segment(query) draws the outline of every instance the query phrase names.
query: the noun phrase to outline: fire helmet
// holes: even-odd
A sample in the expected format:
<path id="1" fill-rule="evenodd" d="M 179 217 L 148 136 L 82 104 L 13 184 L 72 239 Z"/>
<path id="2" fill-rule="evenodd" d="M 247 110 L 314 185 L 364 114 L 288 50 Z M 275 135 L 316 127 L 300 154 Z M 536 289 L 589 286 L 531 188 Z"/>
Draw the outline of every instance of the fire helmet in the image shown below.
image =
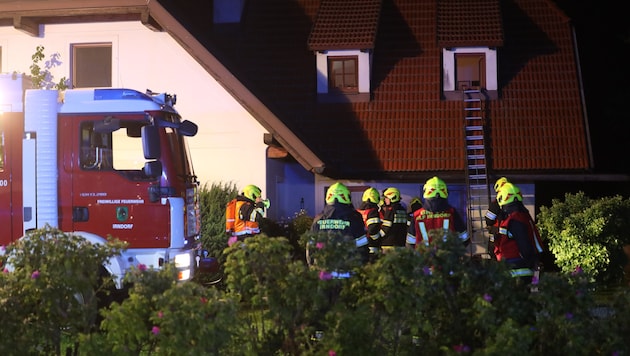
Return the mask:
<path id="1" fill-rule="evenodd" d="M 448 198 L 448 191 L 445 182 L 436 176 L 427 180 L 423 188 L 423 197 L 426 199 L 438 197 L 444 198 Z"/>
<path id="2" fill-rule="evenodd" d="M 335 200 L 343 204 L 351 204 L 351 197 L 349 189 L 343 184 L 339 182 L 336 182 L 327 189 L 325 201 L 326 201 L 326 204 L 330 205 L 334 204 Z"/>
<path id="3" fill-rule="evenodd" d="M 522 201 L 522 195 L 520 189 L 516 185 L 509 183 L 505 183 L 499 190 L 497 196 L 497 200 L 498 204 L 502 207 L 507 204 L 511 203 L 515 201 Z"/>
<path id="4" fill-rule="evenodd" d="M 383 196 L 389 199 L 393 203 L 398 202 L 401 200 L 401 196 L 400 192 L 397 188 L 391 187 L 389 187 L 383 191 Z"/>
<path id="5" fill-rule="evenodd" d="M 379 203 L 380 197 L 379 193 L 375 188 L 371 187 L 367 189 L 366 189 L 363 194 L 362 199 L 363 202 L 368 202 L 368 201 L 376 204 Z"/>
<path id="6" fill-rule="evenodd" d="M 509 183 L 508 179 L 505 177 L 501 177 L 495 182 L 494 187 L 495 192 L 497 192 L 498 193 L 500 189 L 504 184 Z"/>
<path id="7" fill-rule="evenodd" d="M 247 198 L 254 201 L 258 198 L 261 197 L 261 190 L 259 187 L 250 184 L 250 185 L 245 186 L 243 190 L 243 195 Z"/>

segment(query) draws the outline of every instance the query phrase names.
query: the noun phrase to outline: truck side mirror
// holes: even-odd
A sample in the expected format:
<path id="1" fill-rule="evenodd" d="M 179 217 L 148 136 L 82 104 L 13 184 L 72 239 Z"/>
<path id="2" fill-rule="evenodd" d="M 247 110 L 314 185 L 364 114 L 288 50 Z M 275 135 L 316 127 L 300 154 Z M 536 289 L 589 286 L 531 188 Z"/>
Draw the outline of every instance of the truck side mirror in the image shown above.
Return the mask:
<path id="1" fill-rule="evenodd" d="M 160 159 L 161 155 L 160 145 L 159 140 L 158 127 L 151 125 L 147 125 L 142 127 L 141 131 L 143 150 L 144 155 L 145 159 Z"/>
<path id="2" fill-rule="evenodd" d="M 155 178 L 161 176 L 163 168 L 162 165 L 163 164 L 159 161 L 148 161 L 150 162 L 146 162 L 143 169 L 144 173 L 147 177 Z"/>
<path id="3" fill-rule="evenodd" d="M 184 136 L 188 136 L 190 137 L 195 136 L 198 130 L 198 126 L 194 123 L 190 121 L 186 120 L 185 120 L 180 124 L 179 129 L 179 133 Z"/>

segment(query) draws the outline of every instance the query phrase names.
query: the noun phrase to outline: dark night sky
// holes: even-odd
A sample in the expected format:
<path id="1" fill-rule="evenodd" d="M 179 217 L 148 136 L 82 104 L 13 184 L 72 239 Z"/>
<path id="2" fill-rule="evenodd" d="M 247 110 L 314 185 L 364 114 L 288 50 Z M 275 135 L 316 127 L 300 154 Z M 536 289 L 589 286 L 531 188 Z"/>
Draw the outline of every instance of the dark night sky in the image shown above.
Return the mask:
<path id="1" fill-rule="evenodd" d="M 589 120 L 595 160 L 595 171 L 601 173 L 630 173 L 630 159 L 625 153 L 629 152 L 630 136 L 630 73 L 630 24 L 627 20 L 628 15 L 623 1 L 563 0 L 554 0 L 558 5 L 572 20 L 575 27 L 581 64 Z"/>

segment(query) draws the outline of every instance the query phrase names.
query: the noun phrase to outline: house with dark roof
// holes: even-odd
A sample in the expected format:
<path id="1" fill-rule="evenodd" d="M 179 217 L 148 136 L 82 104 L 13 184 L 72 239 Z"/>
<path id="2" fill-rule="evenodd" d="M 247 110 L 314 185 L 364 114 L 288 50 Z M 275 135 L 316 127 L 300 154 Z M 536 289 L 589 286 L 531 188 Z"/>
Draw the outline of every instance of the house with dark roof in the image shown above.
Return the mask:
<path id="1" fill-rule="evenodd" d="M 539 184 L 552 181 L 571 182 L 608 179 L 593 173 L 594 165 L 576 42 L 570 19 L 551 0 L 255 0 L 189 0 L 153 0 L 135 4 L 138 9 L 111 13 L 108 20 L 141 21 L 145 26 L 170 34 L 198 64 L 229 92 L 265 131 L 260 140 L 265 144 L 265 194 L 273 200 L 268 215 L 279 220 L 305 208 L 311 216 L 323 207 L 325 190 L 333 181 L 342 181 L 352 189 L 354 201 L 359 201 L 363 190 L 370 186 L 382 190 L 392 185 L 400 189 L 404 201 L 421 194 L 423 182 L 437 175 L 449 185 L 449 201 L 467 217 L 477 252 L 483 252 L 485 237 L 479 221 L 493 193 L 490 188 L 497 178 L 505 176 L 522 188 L 526 205 L 534 212 Z M 50 17 L 50 9 L 24 14 L 16 9 L 10 23 L 27 31 L 39 23 L 94 21 L 87 5 Z M 251 161 L 235 152 L 234 159 L 246 164 Z M 69 5 L 70 1 L 34 1 Z M 114 12 L 104 1 L 92 1 Z"/>
<path id="2" fill-rule="evenodd" d="M 408 198 L 419 194 L 424 181 L 435 175 L 445 179 L 452 193 L 451 202 L 462 210 L 471 222 L 493 193 L 488 188 L 498 177 L 507 176 L 521 187 L 530 206 L 535 206 L 536 182 L 557 179 L 580 180 L 592 173 L 593 161 L 574 33 L 569 18 L 550 0 L 477 1 L 436 0 L 270 0 L 242 2 L 234 12 L 240 15 L 224 23 L 204 21 L 176 1 L 162 1 L 219 60 L 313 153 L 314 161 L 306 160 L 280 132 L 270 132 L 265 139 L 270 148 L 267 157 L 285 161 L 288 168 L 292 159 L 314 175 L 316 207 L 322 207 L 325 187 L 335 180 L 341 180 L 359 192 L 368 186 L 383 188 L 396 185 Z M 226 2 L 215 1 L 213 11 L 221 13 Z M 283 189 L 280 185 L 267 183 L 268 189 Z M 281 167 L 275 177 L 283 176 Z"/>

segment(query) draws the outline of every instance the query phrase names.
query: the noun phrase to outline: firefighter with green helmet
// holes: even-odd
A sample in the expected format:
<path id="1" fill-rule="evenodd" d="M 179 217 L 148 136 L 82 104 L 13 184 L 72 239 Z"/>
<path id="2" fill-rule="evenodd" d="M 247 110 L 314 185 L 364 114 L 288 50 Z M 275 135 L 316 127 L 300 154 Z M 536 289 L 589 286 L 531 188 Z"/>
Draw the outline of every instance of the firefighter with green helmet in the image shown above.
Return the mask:
<path id="1" fill-rule="evenodd" d="M 367 239 L 368 239 L 368 247 L 370 255 L 369 259 L 374 261 L 380 252 L 381 234 L 381 219 L 379 209 L 380 195 L 377 189 L 370 187 L 363 192 L 361 204 L 357 210 L 361 215 L 365 226 Z"/>
<path id="2" fill-rule="evenodd" d="M 322 212 L 315 216 L 311 228 L 311 232 L 325 232 L 339 235 L 345 238 L 352 238 L 360 253 L 363 261 L 366 262 L 368 258 L 368 241 L 362 216 L 354 207 L 352 203 L 350 190 L 343 184 L 339 182 L 335 182 L 326 190 L 325 203 L 326 203 Z"/>
<path id="3" fill-rule="evenodd" d="M 235 241 L 242 241 L 246 238 L 260 233 L 260 224 L 264 217 L 265 210 L 269 208 L 270 204 L 268 199 L 263 199 L 261 190 L 258 186 L 250 184 L 244 187 L 242 191 L 238 196 L 228 203 L 226 207 L 226 231 L 230 236 L 228 240 L 228 245 L 232 245 Z"/>
<path id="4" fill-rule="evenodd" d="M 455 208 L 448 203 L 448 191 L 447 186 L 443 180 L 436 176 L 427 180 L 423 187 L 423 193 L 424 203 L 422 207 L 414 212 L 412 222 L 414 226 L 415 238 L 409 238 L 406 245 L 418 248 L 421 244 L 428 245 L 432 242 L 429 232 L 433 230 L 451 231 L 457 233 L 464 244 L 466 245 L 470 243 L 466 226 L 462 218 Z"/>

